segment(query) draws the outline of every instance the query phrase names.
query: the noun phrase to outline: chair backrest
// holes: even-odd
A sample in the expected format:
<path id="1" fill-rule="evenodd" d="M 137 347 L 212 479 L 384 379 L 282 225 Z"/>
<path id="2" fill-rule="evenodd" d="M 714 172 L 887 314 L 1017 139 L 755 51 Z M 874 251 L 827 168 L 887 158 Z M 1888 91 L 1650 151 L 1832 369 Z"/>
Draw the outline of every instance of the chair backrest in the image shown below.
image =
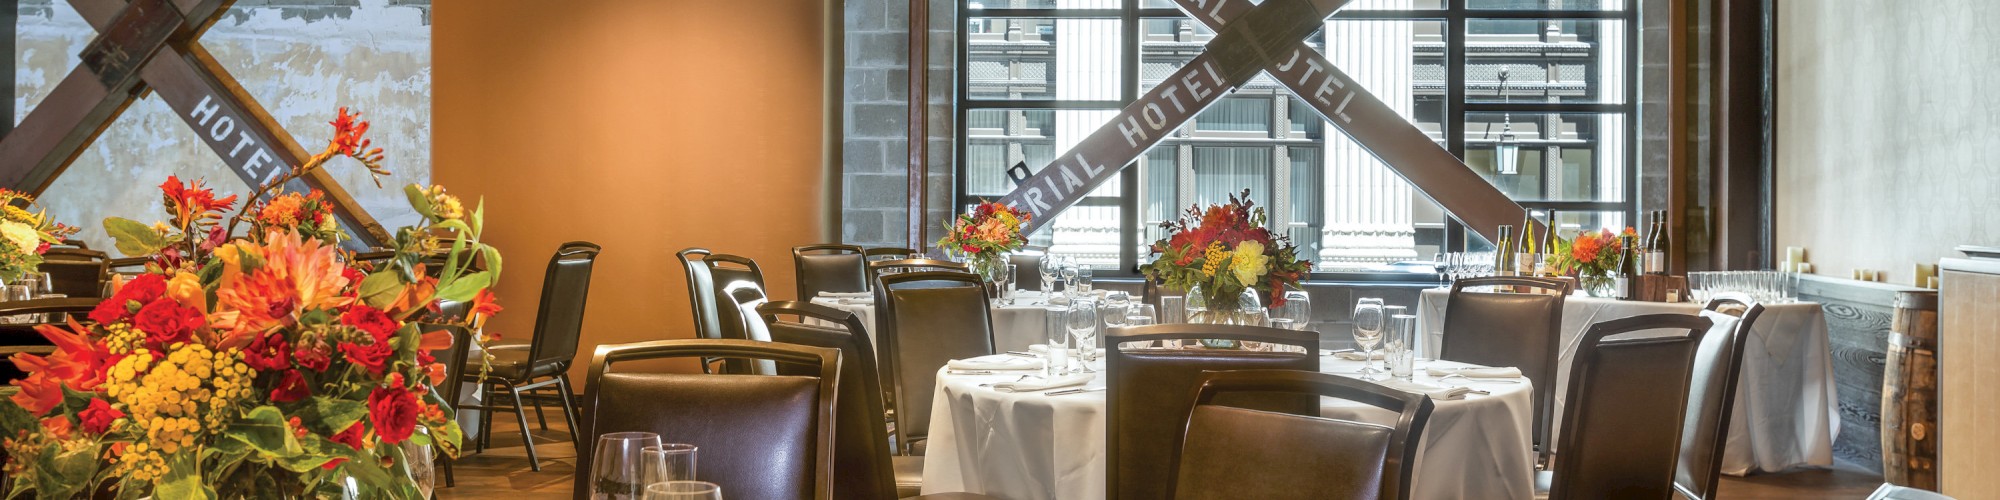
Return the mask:
<path id="1" fill-rule="evenodd" d="M 1746 344 L 1755 320 L 1763 313 L 1764 307 L 1746 294 L 1729 293 L 1718 295 L 1710 300 L 1701 314 L 1715 323 L 1703 339 L 1695 356 L 1673 487 L 1688 500 L 1714 499 L 1719 485 L 1720 469 Z"/>
<path id="2" fill-rule="evenodd" d="M 796 268 L 796 287 L 799 300 L 809 301 L 821 292 L 867 292 L 869 282 L 866 264 L 867 259 L 860 247 L 851 245 L 821 244 L 794 247 L 792 253 Z"/>
<path id="3" fill-rule="evenodd" d="M 1018 290 L 1027 290 L 1040 291 L 1040 260 L 1046 251 L 1025 251 L 1009 253 L 1009 263 L 1016 266 L 1016 274 L 1014 278 Z"/>
<path id="4" fill-rule="evenodd" d="M 753 260 L 740 256 L 713 253 L 705 249 L 690 248 L 677 253 L 687 272 L 689 292 L 698 337 L 716 339 L 746 339 L 741 319 L 735 315 L 723 313 L 720 305 L 731 300 L 725 295 L 724 288 L 737 281 L 749 281 L 761 288 L 765 286 L 760 269 Z"/>
<path id="5" fill-rule="evenodd" d="M 104 252 L 78 248 L 53 247 L 47 250 L 42 256 L 44 260 L 39 266 L 39 270 L 50 275 L 53 291 L 67 296 L 80 298 L 99 297 L 103 294 L 103 283 L 108 279 L 110 271 L 108 256 Z"/>
<path id="6" fill-rule="evenodd" d="M 694 444 L 703 451 L 697 471 L 698 480 L 716 483 L 733 498 L 784 499 L 832 499 L 833 413 L 841 351 L 807 346 L 732 339 L 681 339 L 598 346 L 589 371 L 582 432 L 577 454 L 575 498 L 589 498 L 592 449 L 598 436 L 613 432 L 641 431 L 658 433 L 665 442 Z M 613 372 L 610 367 L 622 361 L 688 357 L 754 358 L 817 367 L 817 377 Z"/>
<path id="7" fill-rule="evenodd" d="M 1434 405 L 1429 397 L 1339 375 L 1291 370 L 1204 371 L 1178 454 L 1172 498 L 1408 498 L 1418 445 Z M 1399 414 L 1394 427 L 1324 418 L 1313 415 L 1294 415 L 1211 404 L 1218 395 L 1230 392 L 1294 393 L 1336 398 L 1362 403 Z M 1241 471 L 1254 471 L 1255 477 L 1243 477 Z"/>
<path id="8" fill-rule="evenodd" d="M 602 249 L 597 244 L 581 241 L 573 241 L 562 244 L 548 264 L 542 289 L 534 337 L 530 347 L 530 358 L 536 362 L 558 361 L 565 370 L 576 358 L 595 258 Z"/>
<path id="9" fill-rule="evenodd" d="M 1597 323 L 1584 332 L 1573 359 L 1569 375 L 1550 498 L 1669 498 L 1672 494 L 1676 459 L 1695 353 L 1712 323 L 1705 317 L 1683 314 L 1650 314 Z M 1608 336 L 1651 330 L 1671 330 L 1685 335 L 1607 340 Z"/>
<path id="10" fill-rule="evenodd" d="M 876 336 L 887 356 L 882 361 L 883 379 L 892 383 L 897 410 L 896 442 L 908 447 L 917 438 L 927 436 L 936 372 L 951 360 L 993 354 L 995 350 L 992 338 L 990 312 L 984 287 L 978 276 L 969 273 L 932 271 L 892 274 L 877 278 L 874 294 L 878 310 Z"/>
<path id="11" fill-rule="evenodd" d="M 771 330 L 757 309 L 768 301 L 762 289 L 757 284 L 747 281 L 735 281 L 725 286 L 723 295 L 727 299 L 718 304 L 721 314 L 735 317 L 742 328 L 746 340 L 772 342 Z M 775 364 L 768 360 L 753 360 L 732 359 L 724 361 L 725 373 L 768 375 L 778 374 L 778 370 Z"/>
<path id="12" fill-rule="evenodd" d="M 1562 307 L 1571 290 L 1566 281 L 1524 277 L 1483 277 L 1458 280 L 1452 287 L 1444 318 L 1439 359 L 1491 366 L 1516 366 L 1534 385 L 1533 443 L 1545 452 L 1549 447 L 1549 432 L 1554 420 L 1553 412 L 1562 335 Z M 1525 286 L 1558 291 L 1559 295 L 1517 293 L 1494 293 L 1472 292 L 1467 289 L 1482 286 Z"/>
<path id="13" fill-rule="evenodd" d="M 436 360 L 444 365 L 445 373 L 443 381 L 435 386 L 438 393 L 455 414 L 459 407 L 464 375 L 473 333 L 464 327 L 451 325 L 425 324 L 420 326 L 420 333 L 442 331 L 451 336 L 451 344 L 448 348 L 432 353 Z M 463 303 L 446 302 L 440 306 L 449 317 L 454 314 L 453 309 L 461 310 L 455 314 L 461 314 L 464 307 Z"/>
<path id="14" fill-rule="evenodd" d="M 897 494 L 881 389 L 873 348 L 858 317 L 846 311 L 804 302 L 769 302 L 757 308 L 770 328 L 771 339 L 776 342 L 837 349 L 842 353 L 835 412 L 834 494 L 841 498 L 894 500 Z M 778 367 L 780 375 L 810 375 L 807 367 L 784 363 Z M 825 326 L 804 323 L 804 319 L 813 319 L 839 326 Z M 786 321 L 780 316 L 796 316 L 802 321 Z"/>
<path id="15" fill-rule="evenodd" d="M 915 250 L 906 248 L 886 247 L 875 247 L 864 249 L 864 253 L 868 260 L 886 259 L 893 260 L 899 260 L 906 259 L 913 255 L 921 253 Z"/>
<path id="16" fill-rule="evenodd" d="M 969 267 L 963 263 L 940 260 L 926 259 L 899 259 L 895 260 L 872 260 L 867 263 L 868 275 L 871 282 L 878 280 L 883 276 L 900 273 L 936 271 L 969 272 Z"/>
<path id="17" fill-rule="evenodd" d="M 1186 422 L 1176 417 L 1190 414 L 1203 370 L 1281 369 L 1319 371 L 1316 333 L 1252 326 L 1169 324 L 1113 328 L 1106 334 L 1106 408 L 1107 498 L 1112 499 L 1166 499 L 1174 483 L 1174 459 Z M 1294 394 L 1233 394 L 1218 398 L 1218 402 L 1236 407 L 1303 415 L 1317 415 L 1316 398 Z M 1295 346 L 1298 352 L 1185 349 L 1124 349 L 1123 344 L 1179 339 L 1226 339 Z"/>

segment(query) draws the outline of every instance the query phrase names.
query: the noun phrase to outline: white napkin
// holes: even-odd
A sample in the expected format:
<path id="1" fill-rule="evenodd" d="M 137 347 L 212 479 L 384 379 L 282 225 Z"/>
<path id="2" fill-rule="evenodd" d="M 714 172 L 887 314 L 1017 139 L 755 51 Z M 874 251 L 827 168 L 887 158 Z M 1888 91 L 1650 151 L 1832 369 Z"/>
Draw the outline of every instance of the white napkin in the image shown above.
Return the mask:
<path id="1" fill-rule="evenodd" d="M 817 293 L 819 297 L 846 298 L 872 298 L 872 292 L 832 292 L 822 291 Z"/>
<path id="2" fill-rule="evenodd" d="M 874 304 L 874 298 L 837 298 L 837 303 L 844 305 L 870 305 Z"/>
<path id="3" fill-rule="evenodd" d="M 1465 367 L 1431 367 L 1426 369 L 1427 373 L 1434 378 L 1456 375 L 1469 378 L 1491 378 L 1508 379 L 1519 378 L 1523 376 L 1520 370 L 1514 367 L 1490 367 L 1469 366 Z"/>
<path id="4" fill-rule="evenodd" d="M 992 386 L 995 391 L 1008 393 L 1025 392 L 1035 392 L 1066 387 L 1084 385 L 1095 378 L 1095 374 L 1081 372 L 1052 378 L 1032 379 L 1028 381 L 997 383 Z"/>
<path id="5" fill-rule="evenodd" d="M 1466 387 L 1450 387 L 1425 384 L 1391 378 L 1386 380 L 1376 381 L 1381 385 L 1402 391 L 1427 395 L 1434 400 L 1451 401 L 1464 399 L 1466 395 L 1471 393 L 1473 389 Z"/>
<path id="6" fill-rule="evenodd" d="M 1370 355 L 1359 352 L 1350 351 L 1348 352 L 1340 352 L 1333 355 L 1340 359 L 1350 361 L 1364 361 L 1383 360 L 1385 351 L 1375 353 Z"/>
<path id="7" fill-rule="evenodd" d="M 1005 354 L 997 354 L 961 360 L 951 360 L 948 364 L 948 370 L 1041 370 L 1044 366 L 1044 362 L 1040 359 L 1023 357 Z"/>
<path id="8" fill-rule="evenodd" d="M 1045 344 L 1031 344 L 1028 350 L 1031 352 L 1041 354 L 1046 354 L 1049 347 Z"/>
<path id="9" fill-rule="evenodd" d="M 1053 305 L 1065 305 L 1069 304 L 1069 299 L 1064 295 L 1056 295 L 1049 298 L 1046 302 L 1046 304 Z"/>

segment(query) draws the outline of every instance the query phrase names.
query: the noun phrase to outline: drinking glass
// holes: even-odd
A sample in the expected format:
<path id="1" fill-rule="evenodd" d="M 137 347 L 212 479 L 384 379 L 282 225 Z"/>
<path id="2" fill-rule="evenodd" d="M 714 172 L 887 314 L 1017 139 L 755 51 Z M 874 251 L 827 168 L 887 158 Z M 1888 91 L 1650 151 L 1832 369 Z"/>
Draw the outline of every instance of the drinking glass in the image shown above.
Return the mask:
<path id="1" fill-rule="evenodd" d="M 658 446 L 650 446 L 642 449 L 644 480 L 644 484 L 653 484 L 674 481 L 695 481 L 696 475 L 698 447 L 691 444 L 669 443 Z"/>
<path id="2" fill-rule="evenodd" d="M 1358 300 L 1352 315 L 1354 326 L 1353 336 L 1365 359 L 1363 367 L 1360 371 L 1363 380 L 1377 380 L 1373 375 L 1377 373 L 1372 367 L 1372 353 L 1382 337 L 1382 332 L 1386 322 L 1383 299 L 1378 298 L 1362 298 Z"/>
<path id="3" fill-rule="evenodd" d="M 1096 353 L 1096 342 L 1101 321 L 1096 302 L 1086 298 L 1073 298 L 1066 315 L 1066 328 L 1076 346 L 1080 363 L 1086 363 L 1093 360 Z"/>
<path id="4" fill-rule="evenodd" d="M 1161 296 L 1160 316 L 1157 316 L 1159 324 L 1181 324 L 1186 323 L 1186 296 L 1172 295 Z"/>
<path id="5" fill-rule="evenodd" d="M 1126 325 L 1126 317 L 1131 306 L 1129 295 L 1123 292 L 1111 292 L 1106 294 L 1103 305 L 1100 310 L 1106 328 L 1121 327 Z"/>
<path id="6" fill-rule="evenodd" d="M 1067 309 L 1059 307 L 1046 307 L 1045 312 L 1045 336 L 1046 346 L 1045 357 L 1047 362 L 1045 369 L 1046 374 L 1051 377 L 1064 375 L 1068 373 L 1068 369 L 1070 337 L 1067 328 Z"/>
<path id="7" fill-rule="evenodd" d="M 1301 290 L 1285 290 L 1282 295 L 1285 300 L 1285 305 L 1270 308 L 1272 326 L 1297 331 L 1308 331 L 1311 318 L 1311 307 L 1309 294 Z"/>
<path id="8" fill-rule="evenodd" d="M 1010 305 L 1013 303 L 1018 287 L 1018 265 L 1009 263 L 1005 265 L 1002 275 L 1006 278 L 1002 290 L 1003 303 Z"/>
<path id="9" fill-rule="evenodd" d="M 1038 272 L 1040 280 L 1040 290 L 1045 297 L 1053 296 L 1054 290 L 1054 284 L 1060 276 L 1060 267 L 1058 259 L 1052 254 L 1044 253 L 1039 261 Z"/>
<path id="10" fill-rule="evenodd" d="M 645 490 L 643 500 L 719 500 L 723 499 L 719 486 L 713 483 L 698 481 L 668 481 L 648 485 Z"/>
<path id="11" fill-rule="evenodd" d="M 50 273 L 36 273 L 34 283 L 36 296 L 44 296 L 54 292 L 53 285 L 53 279 Z"/>
<path id="12" fill-rule="evenodd" d="M 1434 253 L 1432 266 L 1441 283 L 1439 289 L 1445 289 L 1449 288 L 1448 259 L 1449 254 L 1444 252 Z"/>
<path id="13" fill-rule="evenodd" d="M 1075 269 L 1077 292 L 1081 294 L 1087 294 L 1091 292 L 1093 287 L 1093 281 L 1094 269 L 1086 265 L 1077 265 Z"/>
<path id="14" fill-rule="evenodd" d="M 662 444 L 659 435 L 651 432 L 617 432 L 601 435 L 597 440 L 593 457 L 591 498 L 595 500 L 638 499 L 644 490 L 646 477 L 642 468 L 644 464 L 642 452 L 646 447 L 657 447 Z"/>
<path id="15" fill-rule="evenodd" d="M 1078 275 L 1078 270 L 1072 261 L 1067 258 L 1063 258 L 1060 262 L 1060 276 L 1063 283 L 1064 294 L 1068 297 L 1074 298 Z"/>
<path id="16" fill-rule="evenodd" d="M 1395 314 L 1389 316 L 1387 340 L 1384 345 L 1386 364 L 1391 377 L 1402 380 L 1411 380 L 1415 358 L 1414 343 L 1416 337 L 1415 328 L 1416 316 L 1407 314 Z"/>
<path id="17" fill-rule="evenodd" d="M 1149 325 L 1158 323 L 1158 309 L 1151 304 L 1137 303 L 1132 305 L 1127 309 L 1126 316 L 1126 324 L 1130 326 L 1138 326 Z"/>

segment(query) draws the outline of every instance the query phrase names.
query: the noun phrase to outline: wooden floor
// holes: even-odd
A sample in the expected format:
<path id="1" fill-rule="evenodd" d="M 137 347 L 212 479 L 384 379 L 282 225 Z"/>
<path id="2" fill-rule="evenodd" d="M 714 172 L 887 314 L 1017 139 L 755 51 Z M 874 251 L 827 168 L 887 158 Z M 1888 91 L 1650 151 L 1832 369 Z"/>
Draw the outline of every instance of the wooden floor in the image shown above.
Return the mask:
<path id="1" fill-rule="evenodd" d="M 456 463 L 456 487 L 441 487 L 437 490 L 439 498 L 495 498 L 513 500 L 571 498 L 576 455 L 558 411 L 550 411 L 549 430 L 543 431 L 536 427 L 533 433 L 542 468 L 538 473 L 530 470 L 516 425 L 507 413 L 496 414 L 496 432 L 493 439 L 494 447 L 482 454 L 469 454 Z M 1825 470 L 1804 470 L 1785 473 L 1756 475 L 1743 478 L 1725 477 L 1717 496 L 1722 499 L 1860 499 L 1865 497 L 1881 483 L 1881 476 L 1843 466 Z"/>

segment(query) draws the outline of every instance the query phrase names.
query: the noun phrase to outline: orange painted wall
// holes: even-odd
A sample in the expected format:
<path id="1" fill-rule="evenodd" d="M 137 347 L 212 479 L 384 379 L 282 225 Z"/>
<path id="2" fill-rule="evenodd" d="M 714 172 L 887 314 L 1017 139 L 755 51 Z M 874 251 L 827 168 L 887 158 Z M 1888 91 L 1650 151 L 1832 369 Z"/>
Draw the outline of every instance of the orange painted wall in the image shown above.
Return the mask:
<path id="1" fill-rule="evenodd" d="M 580 385 L 592 349 L 599 344 L 693 336 L 684 274 L 672 253 L 692 245 L 751 257 L 763 265 L 773 298 L 794 297 L 791 246 L 828 240 L 823 185 L 823 17 L 817 2 L 769 0 L 601 0 L 552 2 L 544 0 L 443 0 L 433 4 L 434 180 L 467 200 L 485 198 L 488 240 L 503 251 L 507 262 L 497 291 L 506 310 L 487 329 L 518 343 L 530 338 L 546 261 L 561 242 L 584 239 L 605 247 L 596 264 L 580 353 L 571 377 Z"/>

